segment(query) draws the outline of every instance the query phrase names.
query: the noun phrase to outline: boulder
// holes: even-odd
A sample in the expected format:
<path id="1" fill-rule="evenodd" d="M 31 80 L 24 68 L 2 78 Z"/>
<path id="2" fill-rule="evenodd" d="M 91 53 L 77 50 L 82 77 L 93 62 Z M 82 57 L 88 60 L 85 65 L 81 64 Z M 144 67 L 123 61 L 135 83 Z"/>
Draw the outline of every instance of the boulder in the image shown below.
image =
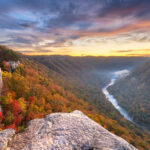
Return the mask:
<path id="1" fill-rule="evenodd" d="M 10 69 L 8 70 L 11 72 L 12 72 L 20 65 L 20 61 L 8 61 L 6 62 Z"/>
<path id="2" fill-rule="evenodd" d="M 15 134 L 15 130 L 11 129 L 7 129 L 0 132 L 0 150 L 9 150 L 9 146 L 8 148 L 9 145 L 10 140 L 11 141 L 14 134 Z"/>
<path id="3" fill-rule="evenodd" d="M 37 119 L 30 121 L 28 126 L 26 130 L 24 132 L 16 134 L 12 141 L 9 144 L 9 146 L 10 150 L 135 150 L 137 149 L 128 143 L 128 142 L 121 138 L 111 133 L 95 122 L 89 118 L 81 112 L 76 110 L 71 113 L 54 113 L 46 116 L 45 118 L 41 119 Z"/>

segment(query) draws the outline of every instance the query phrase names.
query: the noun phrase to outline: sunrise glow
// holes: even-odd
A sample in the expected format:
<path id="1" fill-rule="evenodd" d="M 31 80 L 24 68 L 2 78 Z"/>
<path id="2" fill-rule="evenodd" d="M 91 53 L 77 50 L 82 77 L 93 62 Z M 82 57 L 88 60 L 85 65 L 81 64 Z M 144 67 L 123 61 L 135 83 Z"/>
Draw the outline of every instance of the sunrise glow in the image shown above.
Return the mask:
<path id="1" fill-rule="evenodd" d="M 85 56 L 89 55 L 96 56 L 149 56 L 150 54 L 150 1 L 146 0 L 116 0 L 112 1 L 108 0 L 103 0 L 99 1 L 95 0 L 46 0 L 32 0 L 28 1 L 12 0 L 0 0 L 0 45 L 5 45 L 14 49 L 17 51 L 27 55 L 62 55 Z"/>

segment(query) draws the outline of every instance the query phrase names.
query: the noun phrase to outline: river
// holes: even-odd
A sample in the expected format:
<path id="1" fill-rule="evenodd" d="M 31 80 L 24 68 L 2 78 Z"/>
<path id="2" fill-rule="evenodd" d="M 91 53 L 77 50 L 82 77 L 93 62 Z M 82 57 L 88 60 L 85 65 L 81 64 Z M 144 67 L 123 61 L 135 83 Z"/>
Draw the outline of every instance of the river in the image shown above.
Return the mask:
<path id="1" fill-rule="evenodd" d="M 112 76 L 110 83 L 103 88 L 102 91 L 104 95 L 105 95 L 109 102 L 110 101 L 113 105 L 120 113 L 124 118 L 132 122 L 133 124 L 134 122 L 132 118 L 131 118 L 125 109 L 120 106 L 119 105 L 117 100 L 114 96 L 109 93 L 108 88 L 109 87 L 115 84 L 117 80 L 122 78 L 128 75 L 129 75 L 129 70 L 128 70 L 124 69 L 126 70 L 115 71 Z"/>

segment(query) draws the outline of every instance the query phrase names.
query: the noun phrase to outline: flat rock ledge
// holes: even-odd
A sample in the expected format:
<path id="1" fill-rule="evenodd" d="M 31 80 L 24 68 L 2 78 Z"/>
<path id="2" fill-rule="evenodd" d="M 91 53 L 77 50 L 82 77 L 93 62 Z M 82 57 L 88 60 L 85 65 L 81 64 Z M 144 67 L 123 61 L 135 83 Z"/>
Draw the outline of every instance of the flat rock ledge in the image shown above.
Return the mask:
<path id="1" fill-rule="evenodd" d="M 54 113 L 46 116 L 45 118 L 41 119 L 37 119 L 30 121 L 28 127 L 24 132 L 20 133 L 19 133 L 14 136 L 15 132 L 13 129 L 5 130 L 1 132 L 0 133 L 0 150 L 137 150 L 137 149 L 128 143 L 128 142 L 121 138 L 111 133 L 95 122 L 86 116 L 81 112 L 76 110 L 71 113 Z"/>

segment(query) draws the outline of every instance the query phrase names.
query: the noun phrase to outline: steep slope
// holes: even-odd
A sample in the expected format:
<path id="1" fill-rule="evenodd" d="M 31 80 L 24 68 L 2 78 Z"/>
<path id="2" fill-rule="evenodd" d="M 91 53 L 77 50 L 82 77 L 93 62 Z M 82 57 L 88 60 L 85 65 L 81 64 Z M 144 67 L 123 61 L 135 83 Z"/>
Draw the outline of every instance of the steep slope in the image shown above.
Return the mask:
<path id="1" fill-rule="evenodd" d="M 3 85 L 2 80 L 2 72 L 0 67 L 0 94 L 1 96 L 2 87 L 2 83 Z"/>
<path id="2" fill-rule="evenodd" d="M 124 137 L 127 141 L 128 139 L 131 143 L 137 146 L 138 145 L 144 149 L 149 146 L 146 146 L 144 146 L 144 144 L 140 142 L 135 142 L 133 139 L 134 136 L 129 140 L 130 135 L 133 133 L 137 137 L 143 137 L 142 132 L 144 133 L 141 129 L 137 129 L 134 125 L 124 119 L 112 105 L 112 104 L 107 101 L 105 97 L 101 91 L 100 87 L 103 87 L 109 80 L 110 69 L 112 71 L 113 71 L 117 69 L 121 69 L 128 68 L 132 67 L 144 62 L 146 58 L 122 58 L 114 57 L 110 58 L 96 57 L 80 57 L 60 56 L 34 56 L 33 58 L 38 61 L 50 68 L 51 72 L 48 76 L 53 79 L 56 83 L 60 85 L 66 89 L 71 90 L 77 97 L 82 99 L 93 105 L 97 108 L 99 114 L 101 114 L 107 118 L 106 124 L 105 125 L 99 120 L 107 129 L 113 132 L 118 135 Z M 122 127 L 127 129 L 130 133 L 129 132 L 128 138 L 126 138 L 123 132 L 117 127 L 118 131 L 113 131 L 116 130 L 116 124 L 118 124 Z M 114 121 L 108 121 L 110 118 L 115 121 L 114 125 L 112 122 Z M 149 140 L 144 139 L 144 141 L 148 143 L 148 145 L 149 145 Z"/>
<path id="3" fill-rule="evenodd" d="M 94 84 L 99 87 L 104 87 L 105 83 L 108 79 L 108 75 L 107 77 L 106 72 L 108 73 L 113 70 L 118 70 L 126 68 L 130 68 L 139 64 L 145 61 L 148 58 L 138 57 L 133 58 L 127 57 L 81 57 L 61 56 L 53 55 L 55 56 L 35 56 L 29 57 L 45 65 L 53 71 L 58 73 L 69 80 L 76 80 L 85 84 L 89 85 L 89 86 Z M 105 76 L 101 73 L 104 72 L 105 74 Z M 96 79 L 94 80 L 93 81 L 93 76 Z M 88 78 L 88 82 L 87 80 Z"/>
<path id="4" fill-rule="evenodd" d="M 27 60 L 22 60 L 22 61 L 19 67 L 12 73 L 6 71 L 2 73 L 3 75 L 3 87 L 1 99 L 1 104 L 3 111 L 3 116 L 5 117 L 1 117 L 2 121 L 1 125 L 0 126 L 2 128 L 9 128 L 11 127 L 20 130 L 22 130 L 28 121 L 35 118 L 41 117 L 52 112 L 59 112 L 66 111 L 68 112 L 78 108 L 84 111 L 90 112 L 94 111 L 96 113 L 92 106 L 80 99 L 70 92 L 57 85 L 50 79 L 48 79 L 46 73 L 40 69 L 42 66 L 41 67 L 37 64 Z M 32 69 L 32 65 L 33 65 L 35 69 Z M 35 70 L 37 66 L 38 70 Z"/>
<path id="5" fill-rule="evenodd" d="M 98 108 L 101 113 L 105 113 L 106 114 L 114 119 L 118 118 L 119 117 L 112 114 L 117 114 L 117 112 L 113 107 L 106 99 L 104 95 L 101 90 L 106 84 L 108 82 L 109 82 L 111 71 L 114 70 L 128 68 L 129 66 L 132 67 L 144 61 L 145 61 L 146 58 L 135 57 L 135 58 L 125 57 L 119 58 L 121 57 L 81 57 L 61 56 L 33 56 L 32 58 L 37 61 L 47 66 L 53 73 L 51 73 L 50 77 L 58 84 L 62 86 L 66 89 L 68 89 L 72 91 L 75 95 L 91 104 L 93 104 Z M 110 112 L 111 109 L 111 114 Z"/>
<path id="6" fill-rule="evenodd" d="M 138 67 L 133 71 L 132 71 L 130 75 L 124 79 L 120 81 L 110 88 L 111 94 L 112 92 L 119 101 L 120 105 L 126 109 L 136 122 L 146 127 L 150 130 L 150 88 L 150 61 L 149 61 Z"/>
<path id="7" fill-rule="evenodd" d="M 46 116 L 46 118 L 42 119 L 37 119 L 30 121 L 28 128 L 23 132 L 15 135 L 13 139 L 9 141 L 9 147 L 7 147 L 7 138 L 12 138 L 11 137 L 14 131 L 11 131 L 12 134 L 10 136 L 7 136 L 6 140 L 2 140 L 1 136 L 4 132 L 3 136 L 8 135 L 6 131 L 0 132 L 0 143 L 4 143 L 5 144 L 0 144 L 0 149 L 4 148 L 4 145 L 11 150 L 42 150 L 47 150 L 47 149 L 51 150 L 55 149 L 60 150 L 75 150 L 73 149 L 82 150 L 88 150 L 92 149 L 103 150 L 109 149 L 114 150 L 136 150 L 136 148 L 132 146 L 124 140 L 121 138 L 109 132 L 95 122 L 90 119 L 81 112 L 79 111 L 75 111 L 71 113 L 56 113 Z M 8 133 L 10 133 L 11 132 L 9 130 Z"/>
<path id="8" fill-rule="evenodd" d="M 20 58 L 19 57 L 21 54 L 16 53 L 12 50 L 7 47 L 0 45 L 0 63 L 3 63 L 1 62 L 5 60 L 6 61 L 16 61 Z"/>
<path id="9" fill-rule="evenodd" d="M 0 129 L 13 128 L 18 132 L 22 132 L 25 128 L 30 120 L 37 118 L 41 118 L 48 114 L 55 112 L 70 112 L 77 109 L 82 111 L 88 116 L 116 135 L 120 136 L 141 150 L 150 148 L 150 145 L 148 139 L 150 139 L 149 135 L 145 132 L 129 122 L 124 119 L 112 106 L 104 97 L 99 97 L 99 89 L 95 90 L 93 86 L 89 88 L 87 85 L 85 88 L 85 83 L 82 85 L 75 81 L 70 79 L 69 81 L 60 74 L 39 63 L 32 60 L 29 60 L 24 57 L 20 57 L 20 66 L 12 73 L 8 72 L 7 69 L 2 71 L 4 84 L 0 104 L 4 112 L 0 114 Z M 95 100 L 96 99 L 98 107 L 96 107 L 91 102 Z M 78 89 L 75 92 L 74 88 Z M 77 84 L 71 84 L 75 82 Z"/>

